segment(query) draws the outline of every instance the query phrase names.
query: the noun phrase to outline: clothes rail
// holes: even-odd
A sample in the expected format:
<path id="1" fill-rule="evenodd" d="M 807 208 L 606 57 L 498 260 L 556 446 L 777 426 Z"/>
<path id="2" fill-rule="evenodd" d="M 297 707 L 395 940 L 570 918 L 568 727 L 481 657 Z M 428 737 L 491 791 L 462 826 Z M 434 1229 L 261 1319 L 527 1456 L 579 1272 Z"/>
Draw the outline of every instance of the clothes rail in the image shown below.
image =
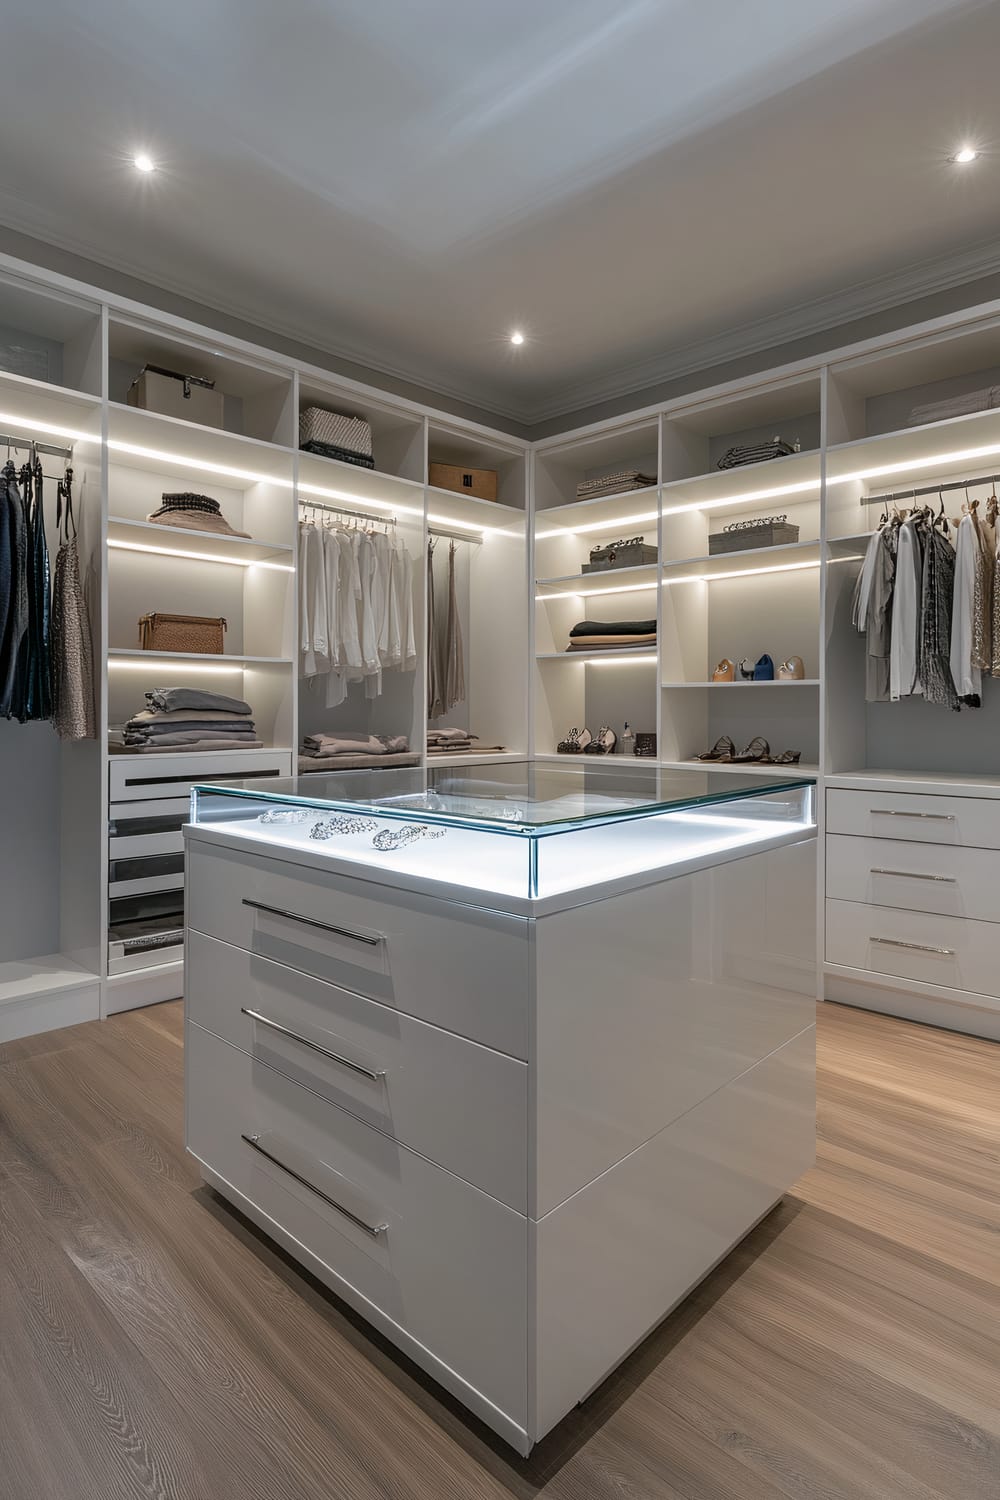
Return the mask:
<path id="1" fill-rule="evenodd" d="M 434 526 L 428 526 L 429 535 L 468 543 L 472 545 L 481 545 L 483 540 L 482 535 L 478 536 L 467 533 L 444 529 Z"/>
<path id="2" fill-rule="evenodd" d="M 900 491 L 863 497 L 860 502 L 862 506 L 894 504 L 898 501 L 910 500 L 927 496 L 938 496 L 947 493 L 968 490 L 977 486 L 990 485 L 997 487 L 1000 483 L 1000 474 L 989 474 L 971 479 L 915 488 L 908 488 Z"/>
<path id="3" fill-rule="evenodd" d="M 387 525 L 396 526 L 396 517 L 385 514 L 371 513 L 312 500 L 299 499 L 299 510 L 313 511 L 317 510 L 344 517 L 349 517 L 353 519 L 368 520 Z"/>
<path id="4" fill-rule="evenodd" d="M 15 434 L 0 434 L 0 447 L 23 449 L 32 449 L 41 454 L 69 459 L 73 457 L 73 450 L 69 447 L 52 444 Z"/>

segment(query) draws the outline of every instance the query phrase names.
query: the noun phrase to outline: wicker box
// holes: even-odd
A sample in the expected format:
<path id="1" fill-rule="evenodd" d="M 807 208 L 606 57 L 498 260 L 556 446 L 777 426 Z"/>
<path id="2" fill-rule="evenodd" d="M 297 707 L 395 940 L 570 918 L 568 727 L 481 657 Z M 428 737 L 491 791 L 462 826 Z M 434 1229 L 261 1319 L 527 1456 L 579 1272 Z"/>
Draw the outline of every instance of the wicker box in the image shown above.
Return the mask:
<path id="1" fill-rule="evenodd" d="M 147 365 L 134 380 L 127 392 L 127 404 L 134 407 L 220 429 L 224 426 L 224 401 L 222 393 L 215 390 L 213 381 L 168 370 L 157 366 Z"/>
<path id="2" fill-rule="evenodd" d="M 725 554 L 751 549 L 792 544 L 799 540 L 799 526 L 789 523 L 782 517 L 759 522 L 738 523 L 719 532 L 709 535 L 709 555 Z"/>
<path id="3" fill-rule="evenodd" d="M 458 492 L 478 498 L 495 502 L 497 498 L 497 471 L 493 470 L 458 466 L 434 462 L 429 463 L 429 484 L 438 488 Z"/>
<path id="4" fill-rule="evenodd" d="M 219 655 L 224 654 L 224 637 L 228 622 L 222 617 L 202 617 L 162 613 L 151 613 L 139 618 L 139 645 L 142 650 Z"/>
<path id="5" fill-rule="evenodd" d="M 372 429 L 367 419 L 312 406 L 302 409 L 299 419 L 299 445 L 302 449 L 367 468 L 374 468 Z"/>

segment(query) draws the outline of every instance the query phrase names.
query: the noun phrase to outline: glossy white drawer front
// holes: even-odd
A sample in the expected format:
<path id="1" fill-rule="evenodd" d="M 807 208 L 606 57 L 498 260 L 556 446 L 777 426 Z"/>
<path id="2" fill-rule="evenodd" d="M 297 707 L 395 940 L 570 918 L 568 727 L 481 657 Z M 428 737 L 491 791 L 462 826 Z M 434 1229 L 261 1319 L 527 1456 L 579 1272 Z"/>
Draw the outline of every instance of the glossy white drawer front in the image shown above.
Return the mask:
<path id="1" fill-rule="evenodd" d="M 189 1018 L 523 1213 L 526 1209 L 527 1111 L 527 1064 L 346 990 L 194 931 L 188 937 L 185 979 L 186 1010 Z"/>
<path id="2" fill-rule="evenodd" d="M 826 943 L 828 962 L 992 997 L 1000 994 L 1000 935 L 996 924 L 955 917 L 833 900 L 826 901 Z"/>
<path id="3" fill-rule="evenodd" d="M 187 1022 L 187 1145 L 196 1157 L 260 1209 L 354 1289 L 521 1426 L 525 1423 L 527 1293 L 526 1219 L 242 1051 Z"/>
<path id="4" fill-rule="evenodd" d="M 274 859 L 222 848 L 188 837 L 188 919 L 190 926 L 234 945 L 377 1000 L 517 1058 L 525 1059 L 529 952 L 527 919 L 472 908 Z"/>
<path id="5" fill-rule="evenodd" d="M 1000 856 L 992 850 L 831 834 L 826 841 L 827 896 L 836 899 L 1000 923 Z"/>
<path id="6" fill-rule="evenodd" d="M 539 1222 L 534 1231 L 537 1243 L 537 1408 L 534 1431 L 540 1437 L 604 1375 L 623 1353 L 643 1338 L 813 1163 L 815 1148 L 815 1026 L 811 1027 L 689 1112 Z"/>
<path id="7" fill-rule="evenodd" d="M 872 792 L 831 787 L 827 792 L 827 833 L 870 836 L 885 839 L 950 844 L 999 850 L 1000 846 L 1000 800 L 919 794 Z"/>
<path id="8" fill-rule="evenodd" d="M 189 794 L 193 785 L 223 778 L 233 780 L 273 773 L 278 776 L 288 776 L 291 771 L 291 754 L 286 751 L 262 750 L 254 751 L 111 755 L 109 769 L 109 796 L 111 801 L 130 801 L 172 797 Z"/>

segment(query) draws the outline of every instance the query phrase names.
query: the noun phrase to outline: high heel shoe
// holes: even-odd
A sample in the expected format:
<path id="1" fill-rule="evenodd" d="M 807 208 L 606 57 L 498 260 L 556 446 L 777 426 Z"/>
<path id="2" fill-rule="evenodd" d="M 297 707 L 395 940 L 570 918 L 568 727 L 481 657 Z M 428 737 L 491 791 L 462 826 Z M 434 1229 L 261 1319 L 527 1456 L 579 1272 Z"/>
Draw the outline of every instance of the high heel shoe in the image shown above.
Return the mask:
<path id="1" fill-rule="evenodd" d="M 617 735 L 608 725 L 602 725 L 596 737 L 586 748 L 586 753 L 597 755 L 612 753 L 617 742 Z"/>
<path id="2" fill-rule="evenodd" d="M 736 752 L 734 743 L 729 736 L 721 736 L 716 742 L 711 749 L 695 757 L 698 761 L 707 762 L 731 762 L 735 757 Z"/>
<path id="3" fill-rule="evenodd" d="M 782 681 L 789 680 L 804 680 L 804 666 L 802 658 L 798 656 L 792 656 L 781 662 L 777 670 L 777 679 Z"/>
<path id="4" fill-rule="evenodd" d="M 733 682 L 735 673 L 735 664 L 727 658 L 723 658 L 717 665 L 712 674 L 712 682 Z"/>
<path id="5" fill-rule="evenodd" d="M 585 751 L 592 741 L 592 737 L 588 729 L 584 728 L 582 732 L 574 727 L 570 731 L 567 737 L 557 744 L 557 753 L 576 754 Z"/>
<path id="6" fill-rule="evenodd" d="M 770 747 L 764 736 L 757 736 L 741 751 L 731 758 L 734 764 L 764 763 L 770 761 Z"/>
<path id="7" fill-rule="evenodd" d="M 743 658 L 738 665 L 737 669 L 742 680 L 747 681 L 753 680 L 754 674 L 754 667 L 747 658 Z"/>

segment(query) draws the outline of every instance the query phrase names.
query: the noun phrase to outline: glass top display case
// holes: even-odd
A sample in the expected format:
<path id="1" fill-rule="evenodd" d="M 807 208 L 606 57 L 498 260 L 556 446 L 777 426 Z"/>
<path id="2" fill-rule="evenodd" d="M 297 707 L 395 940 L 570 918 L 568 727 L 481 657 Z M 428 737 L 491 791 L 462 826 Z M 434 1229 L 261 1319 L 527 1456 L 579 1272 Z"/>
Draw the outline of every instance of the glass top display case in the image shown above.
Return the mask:
<path id="1" fill-rule="evenodd" d="M 325 861 L 383 883 L 426 889 L 486 904 L 533 910 L 537 902 L 598 886 L 623 888 L 658 871 L 665 876 L 772 845 L 815 835 L 814 783 L 808 778 L 780 774 L 749 777 L 727 770 L 670 769 L 603 763 L 496 762 L 465 767 L 361 771 L 196 786 L 192 795 L 191 824 L 204 831 L 270 846 L 278 857 Z"/>

